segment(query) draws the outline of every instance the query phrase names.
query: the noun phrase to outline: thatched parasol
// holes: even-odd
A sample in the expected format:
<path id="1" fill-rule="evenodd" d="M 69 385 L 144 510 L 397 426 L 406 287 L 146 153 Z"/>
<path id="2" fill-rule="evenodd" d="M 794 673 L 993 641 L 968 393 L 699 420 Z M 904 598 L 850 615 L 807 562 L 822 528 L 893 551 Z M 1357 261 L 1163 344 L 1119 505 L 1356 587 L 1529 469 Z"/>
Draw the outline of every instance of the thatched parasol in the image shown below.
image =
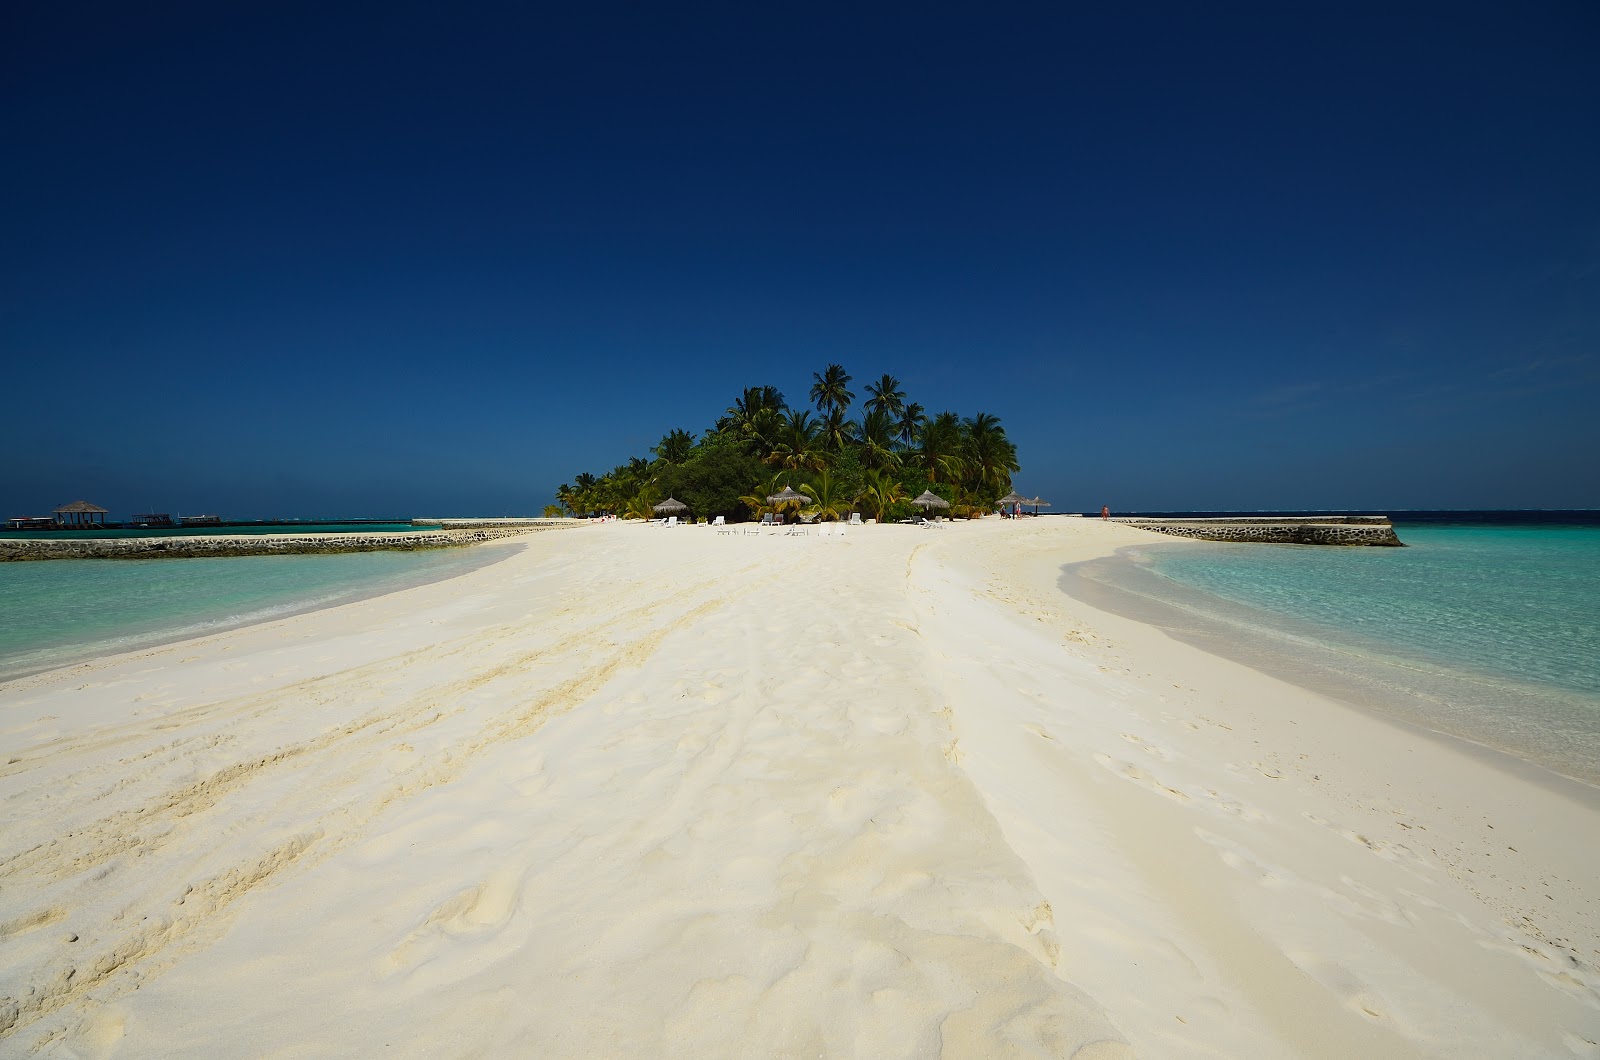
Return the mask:
<path id="1" fill-rule="evenodd" d="M 653 510 L 658 513 L 671 512 L 682 512 L 688 510 L 688 505 L 671 497 L 653 506 Z"/>
<path id="2" fill-rule="evenodd" d="M 1001 498 L 998 503 L 1002 505 L 1010 505 L 1022 503 L 1028 503 L 1028 499 L 1014 491 Z"/>
<path id="3" fill-rule="evenodd" d="M 1051 506 L 1051 503 L 1040 498 L 1036 497 L 1023 502 L 1035 508 L 1035 514 L 1037 514 L 1038 508 Z"/>
<path id="4" fill-rule="evenodd" d="M 780 493 L 768 496 L 767 501 L 776 507 L 791 504 L 807 504 L 811 502 L 812 498 L 796 491 L 787 485 Z"/>
<path id="5" fill-rule="evenodd" d="M 929 490 L 925 490 L 921 495 L 914 499 L 911 503 L 922 508 L 950 508 L 950 503 Z"/>

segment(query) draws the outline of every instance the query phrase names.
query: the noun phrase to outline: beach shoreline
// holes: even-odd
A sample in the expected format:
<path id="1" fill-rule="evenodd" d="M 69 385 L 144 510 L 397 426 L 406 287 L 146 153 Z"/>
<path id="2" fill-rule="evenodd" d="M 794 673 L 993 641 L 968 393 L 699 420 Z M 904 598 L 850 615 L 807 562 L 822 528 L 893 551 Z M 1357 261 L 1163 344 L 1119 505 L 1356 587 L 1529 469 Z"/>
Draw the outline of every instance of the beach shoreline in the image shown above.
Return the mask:
<path id="1" fill-rule="evenodd" d="M 279 1049 L 425 1056 L 472 1050 L 550 1055 L 992 1055 L 995 1048 L 1039 1055 L 1583 1055 L 1600 1036 L 1595 854 L 1569 837 L 1598 834 L 1600 810 L 1475 756 L 1066 596 L 1060 569 L 1142 540 L 1141 531 L 1093 520 L 981 521 L 936 528 L 864 527 L 839 540 L 604 523 L 579 534 L 534 535 L 502 561 L 422 586 L 0 684 L 0 996 L 0 1044 L 50 1055 L 241 1056 Z"/>
<path id="2" fill-rule="evenodd" d="M 416 575 L 393 582 L 387 580 L 299 603 L 286 604 L 280 609 L 272 607 L 204 625 L 119 635 L 111 639 L 58 648 L 60 655 L 45 661 L 15 665 L 0 659 L 0 690 L 8 684 L 53 671 L 114 661 L 118 658 L 237 630 L 355 603 L 449 579 L 498 562 L 512 555 L 520 545 L 514 536 L 452 547 L 479 558 L 469 567 L 420 571 Z M 200 559 L 265 558 L 261 556 L 196 556 L 183 558 Z"/>
<path id="3" fill-rule="evenodd" d="M 1587 734 L 1584 743 L 1564 748 L 1518 743 L 1478 718 L 1476 726 L 1427 710 L 1429 697 L 1402 685 L 1393 675 L 1427 675 L 1458 700 L 1485 700 L 1493 692 L 1511 708 L 1506 712 L 1515 718 L 1518 700 L 1561 695 L 1576 699 L 1579 694 L 1518 685 L 1509 678 L 1465 672 L 1449 663 L 1371 654 L 1379 645 L 1334 644 L 1324 638 L 1339 635 L 1183 585 L 1166 583 L 1166 595 L 1144 591 L 1115 576 L 1097 577 L 1103 565 L 1132 563 L 1127 554 L 1186 545 L 1164 542 L 1128 544 L 1112 554 L 1062 566 L 1058 583 L 1062 592 L 1082 606 L 1152 627 L 1209 655 L 1225 658 L 1356 710 L 1484 757 L 1489 763 L 1561 789 L 1571 788 L 1575 798 L 1600 798 L 1600 772 L 1596 772 L 1595 736 Z M 1262 633 L 1266 622 L 1278 623 L 1280 635 L 1269 639 Z M 1344 634 L 1346 641 L 1358 641 L 1356 634 Z"/>

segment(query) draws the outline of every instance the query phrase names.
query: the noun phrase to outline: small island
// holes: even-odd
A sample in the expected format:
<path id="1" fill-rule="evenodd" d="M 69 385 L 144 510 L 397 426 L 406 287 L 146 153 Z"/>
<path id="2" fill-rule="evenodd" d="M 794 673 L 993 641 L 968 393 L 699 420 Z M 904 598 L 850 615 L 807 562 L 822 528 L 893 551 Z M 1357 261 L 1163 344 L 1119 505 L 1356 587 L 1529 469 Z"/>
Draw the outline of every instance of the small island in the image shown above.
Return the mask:
<path id="1" fill-rule="evenodd" d="M 614 515 L 632 519 L 649 519 L 668 497 L 683 502 L 691 518 L 742 521 L 770 514 L 796 514 L 808 520 L 833 521 L 857 511 L 882 523 L 911 518 L 920 512 L 914 501 L 927 492 L 940 500 L 939 510 L 955 518 L 974 518 L 995 511 L 1000 498 L 1011 490 L 1011 476 L 1020 470 L 1017 452 L 998 417 L 982 411 L 966 418 L 951 410 L 932 414 L 907 396 L 899 380 L 887 373 L 865 386 L 858 419 L 850 415 L 856 399 L 852 375 L 836 362 L 813 375 L 808 404 L 792 405 L 778 388 L 767 385 L 747 387 L 710 428 L 698 436 L 679 427 L 669 431 L 651 451 L 653 458 L 637 456 L 601 475 L 584 472 L 556 490 L 558 503 L 546 509 L 545 515 Z M 788 488 L 805 499 L 776 499 Z"/>

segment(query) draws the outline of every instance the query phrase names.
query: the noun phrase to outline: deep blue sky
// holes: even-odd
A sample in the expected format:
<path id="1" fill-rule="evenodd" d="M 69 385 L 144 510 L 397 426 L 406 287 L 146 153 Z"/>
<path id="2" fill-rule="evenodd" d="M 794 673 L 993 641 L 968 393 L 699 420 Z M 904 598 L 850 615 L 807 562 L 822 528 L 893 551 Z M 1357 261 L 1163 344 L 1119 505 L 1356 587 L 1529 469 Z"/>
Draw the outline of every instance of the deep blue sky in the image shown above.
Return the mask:
<path id="1" fill-rule="evenodd" d="M 1107 8 L 820 4 L 654 5 L 7 4 L 0 12 L 0 384 L 0 517 L 83 497 L 113 509 L 297 515 L 537 512 L 560 482 L 643 454 L 669 427 L 703 428 L 747 385 L 770 384 L 803 401 L 813 372 L 839 360 L 863 383 L 888 370 L 927 408 L 999 414 L 1021 451 L 1020 487 L 1069 508 L 1600 507 L 1600 5 L 1575 4 L 1098 5 Z"/>

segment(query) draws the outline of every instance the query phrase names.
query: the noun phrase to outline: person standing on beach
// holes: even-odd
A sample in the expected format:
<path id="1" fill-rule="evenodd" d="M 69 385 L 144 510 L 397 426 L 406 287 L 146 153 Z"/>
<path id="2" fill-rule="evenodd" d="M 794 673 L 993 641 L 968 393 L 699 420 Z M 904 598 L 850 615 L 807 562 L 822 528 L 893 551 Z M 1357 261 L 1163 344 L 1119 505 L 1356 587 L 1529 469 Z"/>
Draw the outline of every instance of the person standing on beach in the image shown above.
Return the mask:
<path id="1" fill-rule="evenodd" d="M 1103 506 L 1101 514 L 1102 520 L 1107 521 L 1109 520 L 1109 506 Z"/>

